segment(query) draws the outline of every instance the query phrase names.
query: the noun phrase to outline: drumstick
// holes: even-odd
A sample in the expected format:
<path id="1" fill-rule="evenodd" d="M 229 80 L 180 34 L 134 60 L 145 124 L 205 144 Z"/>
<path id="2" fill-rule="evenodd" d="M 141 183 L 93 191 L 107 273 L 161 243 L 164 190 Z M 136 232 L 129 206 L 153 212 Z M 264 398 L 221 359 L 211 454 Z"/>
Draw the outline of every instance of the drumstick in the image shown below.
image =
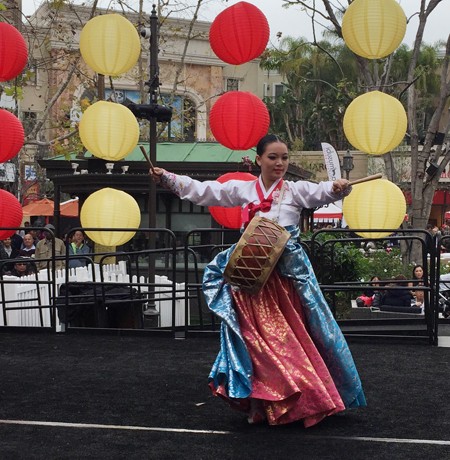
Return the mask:
<path id="1" fill-rule="evenodd" d="M 361 183 L 378 179 L 382 178 L 382 174 L 380 173 L 372 175 L 369 176 L 354 180 L 349 182 L 349 186 L 355 185 Z"/>
<path id="2" fill-rule="evenodd" d="M 154 166 L 151 161 L 144 147 L 145 146 L 140 145 L 141 152 L 142 152 L 145 158 L 149 164 L 153 172 L 154 169 Z"/>

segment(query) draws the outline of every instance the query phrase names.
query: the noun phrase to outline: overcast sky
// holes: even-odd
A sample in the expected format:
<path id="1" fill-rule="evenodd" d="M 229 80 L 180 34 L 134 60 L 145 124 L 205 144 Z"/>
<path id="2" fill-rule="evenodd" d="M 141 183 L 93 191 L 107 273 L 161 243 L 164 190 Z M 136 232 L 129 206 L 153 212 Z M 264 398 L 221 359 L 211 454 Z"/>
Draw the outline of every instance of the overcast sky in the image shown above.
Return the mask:
<path id="1" fill-rule="evenodd" d="M 261 9 L 269 21 L 272 42 L 275 46 L 277 42 L 276 33 L 281 31 L 283 36 L 304 37 L 311 40 L 313 36 L 311 22 L 307 13 L 298 7 L 282 8 L 283 0 L 245 0 Z M 439 40 L 446 40 L 450 30 L 450 0 L 444 0 L 431 15 L 425 29 L 424 40 L 427 44 L 432 44 Z M 204 5 L 199 19 L 213 21 L 216 15 L 228 7 L 239 2 L 241 0 L 207 0 Z M 398 0 L 408 19 L 418 10 L 421 0 Z M 418 21 L 413 17 L 408 24 L 404 42 L 411 46 L 415 37 Z M 24 13 L 28 15 L 33 13 L 42 0 L 22 0 Z M 103 7 L 109 7 L 114 8 L 115 0 L 100 0 L 99 5 Z M 150 0 L 144 0 L 144 8 L 147 12 L 151 10 L 151 6 L 154 2 Z M 134 6 L 138 5 L 138 0 L 130 0 L 123 2 Z M 89 3 L 81 0 L 75 3 Z M 317 37 L 320 38 L 320 30 Z M 317 4 L 322 3 L 317 0 Z"/>

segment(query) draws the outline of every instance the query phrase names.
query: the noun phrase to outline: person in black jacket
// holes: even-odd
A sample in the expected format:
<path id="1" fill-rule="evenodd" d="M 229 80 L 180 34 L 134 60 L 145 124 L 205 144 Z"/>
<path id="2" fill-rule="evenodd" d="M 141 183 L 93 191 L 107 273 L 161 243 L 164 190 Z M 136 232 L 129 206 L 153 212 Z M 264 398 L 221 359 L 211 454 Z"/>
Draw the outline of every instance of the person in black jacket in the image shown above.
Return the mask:
<path id="1" fill-rule="evenodd" d="M 390 287 L 398 287 L 395 289 L 388 289 L 383 296 L 382 301 L 382 306 L 407 307 L 411 307 L 411 303 L 412 297 L 411 292 L 407 284 L 406 277 L 401 274 L 396 276 L 395 276 L 387 286 Z M 398 288 L 404 286 L 403 290 Z"/>
<path id="2" fill-rule="evenodd" d="M 19 250 L 12 245 L 12 241 L 9 236 L 0 242 L 0 261 L 3 261 L 0 265 L 2 273 L 8 273 L 13 269 L 14 265 L 13 263 L 6 263 L 7 260 L 17 258 L 19 255 Z"/>
<path id="3" fill-rule="evenodd" d="M 363 291 L 362 295 L 356 298 L 356 303 L 358 307 L 371 307 L 369 306 L 379 307 L 381 304 L 383 294 L 383 290 L 376 290 L 369 287 Z M 377 276 L 372 276 L 369 282 L 369 286 L 380 286 L 380 278 Z"/>

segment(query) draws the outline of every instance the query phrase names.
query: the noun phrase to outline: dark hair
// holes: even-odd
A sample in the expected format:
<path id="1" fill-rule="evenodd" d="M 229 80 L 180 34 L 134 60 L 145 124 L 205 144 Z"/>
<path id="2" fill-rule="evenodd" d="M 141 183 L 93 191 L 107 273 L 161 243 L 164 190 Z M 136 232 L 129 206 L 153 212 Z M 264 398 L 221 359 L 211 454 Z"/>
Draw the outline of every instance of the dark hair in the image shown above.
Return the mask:
<path id="1" fill-rule="evenodd" d="M 393 283 L 400 285 L 407 285 L 407 282 L 404 282 L 408 279 L 402 274 L 397 274 L 392 280 Z"/>
<path id="2" fill-rule="evenodd" d="M 258 156 L 262 156 L 268 144 L 270 144 L 276 142 L 280 142 L 286 145 L 288 145 L 282 139 L 277 136 L 273 134 L 267 134 L 267 135 L 261 138 L 258 143 L 256 147 L 256 152 Z"/>
<path id="3" fill-rule="evenodd" d="M 419 264 L 413 267 L 412 275 L 413 279 L 420 279 L 416 277 L 415 270 L 418 268 L 422 268 L 420 269 L 424 270 L 423 266 Z"/>

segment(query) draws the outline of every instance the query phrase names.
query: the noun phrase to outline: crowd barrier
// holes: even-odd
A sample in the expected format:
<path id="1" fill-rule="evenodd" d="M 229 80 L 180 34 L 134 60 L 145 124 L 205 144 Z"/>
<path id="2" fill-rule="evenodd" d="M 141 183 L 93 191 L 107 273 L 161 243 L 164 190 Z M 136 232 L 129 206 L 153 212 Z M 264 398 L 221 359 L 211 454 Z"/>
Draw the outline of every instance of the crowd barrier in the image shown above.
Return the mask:
<path id="1" fill-rule="evenodd" d="M 97 264 L 63 270 L 55 270 L 55 283 L 51 281 L 52 271 L 45 269 L 41 270 L 36 274 L 20 277 L 4 275 L 0 293 L 1 310 L 0 321 L 0 326 L 43 327 L 51 327 L 54 308 L 54 298 L 59 295 L 61 286 L 70 283 L 71 285 L 91 283 L 95 285 L 116 283 L 122 286 L 126 285 L 139 288 L 140 293 L 145 296 L 149 289 L 148 279 L 143 276 L 129 275 L 125 261 L 121 261 L 116 264 L 106 264 L 101 266 Z M 166 276 L 155 275 L 153 300 L 154 306 L 158 312 L 157 327 L 172 327 L 172 281 Z M 183 296 L 175 299 L 175 326 L 185 326 L 185 316 L 184 283 L 175 283 L 175 290 Z M 62 325 L 55 314 L 55 327 L 57 331 L 62 330 Z M 56 290 L 55 295 L 53 293 L 53 284 Z M 145 310 L 145 302 L 141 306 Z"/>

